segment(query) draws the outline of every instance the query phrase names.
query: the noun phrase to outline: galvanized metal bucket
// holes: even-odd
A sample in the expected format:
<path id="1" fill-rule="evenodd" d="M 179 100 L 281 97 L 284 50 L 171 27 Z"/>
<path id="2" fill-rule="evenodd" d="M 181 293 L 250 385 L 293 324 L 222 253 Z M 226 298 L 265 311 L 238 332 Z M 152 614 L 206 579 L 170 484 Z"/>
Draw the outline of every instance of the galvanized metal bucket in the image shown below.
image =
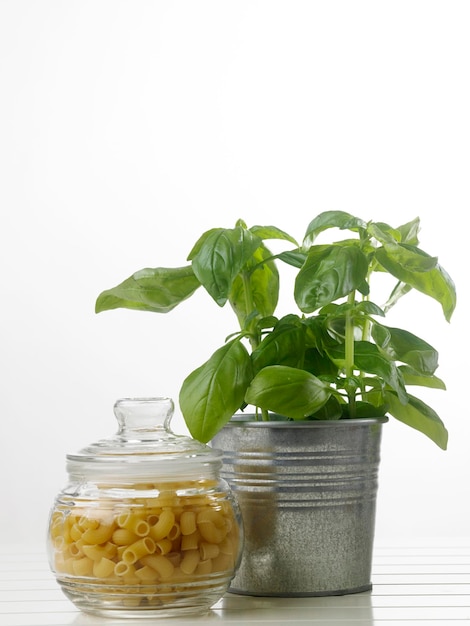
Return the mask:
<path id="1" fill-rule="evenodd" d="M 245 529 L 245 546 L 240 566 L 229 589 L 233 593 L 263 596 L 297 596 L 338 595 L 371 590 L 371 570 L 382 425 L 388 418 L 329 421 L 288 422 L 284 421 L 251 421 L 245 416 L 237 416 L 212 440 L 212 445 L 222 450 L 224 463 L 221 476 L 228 482 L 239 502 Z"/>

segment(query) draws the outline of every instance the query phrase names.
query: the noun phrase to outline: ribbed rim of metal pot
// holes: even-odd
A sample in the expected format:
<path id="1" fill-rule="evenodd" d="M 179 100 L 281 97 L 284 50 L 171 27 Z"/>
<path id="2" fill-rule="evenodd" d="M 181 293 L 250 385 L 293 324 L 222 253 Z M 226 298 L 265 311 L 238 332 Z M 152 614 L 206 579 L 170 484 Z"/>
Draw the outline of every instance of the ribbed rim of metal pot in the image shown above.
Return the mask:
<path id="1" fill-rule="evenodd" d="M 251 428 L 310 428 L 322 428 L 329 427 L 334 428 L 339 426 L 354 425 L 361 425 L 382 424 L 389 421 L 388 416 L 333 420 L 317 420 L 295 421 L 287 421 L 276 414 L 273 414 L 271 419 L 267 421 L 263 420 L 256 420 L 252 419 L 253 415 L 247 414 L 238 414 L 233 416 L 229 422 L 223 428 L 231 427 L 235 428 L 241 426 Z"/>

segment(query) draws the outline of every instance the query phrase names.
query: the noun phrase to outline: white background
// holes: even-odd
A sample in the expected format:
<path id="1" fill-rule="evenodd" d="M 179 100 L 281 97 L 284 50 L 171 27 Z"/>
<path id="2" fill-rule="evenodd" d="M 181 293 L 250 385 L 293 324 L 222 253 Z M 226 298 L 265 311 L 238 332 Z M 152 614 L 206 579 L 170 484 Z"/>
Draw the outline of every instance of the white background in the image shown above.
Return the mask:
<path id="1" fill-rule="evenodd" d="M 396 226 L 420 215 L 422 249 L 437 256 L 457 284 L 459 302 L 451 324 L 446 323 L 437 303 L 418 295 L 400 304 L 395 319 L 433 344 L 441 352 L 439 373 L 449 389 L 420 395 L 438 411 L 450 431 L 449 451 L 444 452 L 423 436 L 393 420 L 384 429 L 376 541 L 408 542 L 418 538 L 469 535 L 470 417 L 468 407 L 468 229 L 470 153 L 470 4 L 465 1 L 245 1 L 52 1 L 0 0 L 0 211 L 1 333 L 0 534 L 22 541 L 43 541 L 51 501 L 65 482 L 65 454 L 115 431 L 112 403 L 121 396 L 177 395 L 182 379 L 237 327 L 230 310 L 218 309 L 202 291 L 167 316 L 120 310 L 94 315 L 96 295 L 144 267 L 184 265 L 191 246 L 203 231 L 214 226 L 232 227 L 239 217 L 252 224 L 274 224 L 301 239 L 308 223 L 320 210 L 343 209 L 366 219 L 385 220 Z M 279 313 L 288 311 L 291 302 L 287 285 Z M 173 430 L 186 432 L 178 408 Z"/>

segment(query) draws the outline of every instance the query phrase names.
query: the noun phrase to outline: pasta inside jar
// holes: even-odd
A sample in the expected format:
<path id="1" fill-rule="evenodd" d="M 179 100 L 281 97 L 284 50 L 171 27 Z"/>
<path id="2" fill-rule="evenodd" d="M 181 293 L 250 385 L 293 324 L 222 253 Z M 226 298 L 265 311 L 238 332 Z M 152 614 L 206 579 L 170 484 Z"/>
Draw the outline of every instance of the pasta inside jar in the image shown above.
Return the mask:
<path id="1" fill-rule="evenodd" d="M 146 485 L 149 495 L 120 501 L 102 499 L 86 504 L 77 499 L 72 503 L 58 502 L 51 515 L 49 535 L 52 567 L 59 579 L 65 583 L 82 586 L 92 583 L 94 594 L 132 596 L 143 607 L 173 603 L 178 595 L 186 598 L 191 591 L 198 594 L 202 585 L 207 593 L 211 588 L 216 591 L 232 577 L 240 555 L 240 526 L 233 504 L 226 493 L 216 491 L 214 483 L 200 481 L 196 484 L 176 485 Z M 121 597 L 125 606 L 129 599 Z M 118 487 L 120 494 L 125 490 Z"/>

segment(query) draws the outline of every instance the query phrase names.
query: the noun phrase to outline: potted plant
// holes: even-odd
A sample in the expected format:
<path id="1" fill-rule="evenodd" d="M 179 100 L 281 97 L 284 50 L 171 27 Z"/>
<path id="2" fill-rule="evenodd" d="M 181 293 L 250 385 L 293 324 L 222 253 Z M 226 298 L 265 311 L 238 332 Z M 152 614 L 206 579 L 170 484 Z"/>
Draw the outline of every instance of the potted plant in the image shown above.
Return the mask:
<path id="1" fill-rule="evenodd" d="M 444 450 L 447 444 L 447 430 L 435 411 L 409 391 L 410 385 L 444 389 L 444 383 L 435 375 L 439 353 L 426 341 L 409 331 L 385 325 L 386 312 L 413 288 L 438 302 L 449 322 L 456 304 L 455 285 L 436 259 L 419 248 L 419 217 L 395 229 L 382 222 L 365 221 L 343 211 L 324 211 L 309 223 L 301 244 L 279 227 L 246 226 L 240 219 L 234 228 L 214 228 L 204 233 L 192 247 L 185 267 L 142 269 L 117 286 L 99 294 L 95 311 L 122 308 L 168 313 L 202 286 L 220 308 L 229 302 L 240 325 L 205 362 L 183 380 L 178 402 L 192 437 L 221 447 L 225 454 L 225 476 L 238 497 L 246 529 L 246 548 L 231 590 L 259 595 L 320 595 L 369 589 L 381 427 L 389 415 L 422 432 Z M 295 311 L 278 319 L 275 314 L 279 296 L 279 262 L 293 267 Z M 386 304 L 379 306 L 372 297 L 372 287 L 386 277 L 394 281 Z M 273 254 L 264 243 L 275 238 L 291 245 L 288 250 Z M 318 243 L 317 237 L 340 230 L 347 237 L 330 243 Z"/>

